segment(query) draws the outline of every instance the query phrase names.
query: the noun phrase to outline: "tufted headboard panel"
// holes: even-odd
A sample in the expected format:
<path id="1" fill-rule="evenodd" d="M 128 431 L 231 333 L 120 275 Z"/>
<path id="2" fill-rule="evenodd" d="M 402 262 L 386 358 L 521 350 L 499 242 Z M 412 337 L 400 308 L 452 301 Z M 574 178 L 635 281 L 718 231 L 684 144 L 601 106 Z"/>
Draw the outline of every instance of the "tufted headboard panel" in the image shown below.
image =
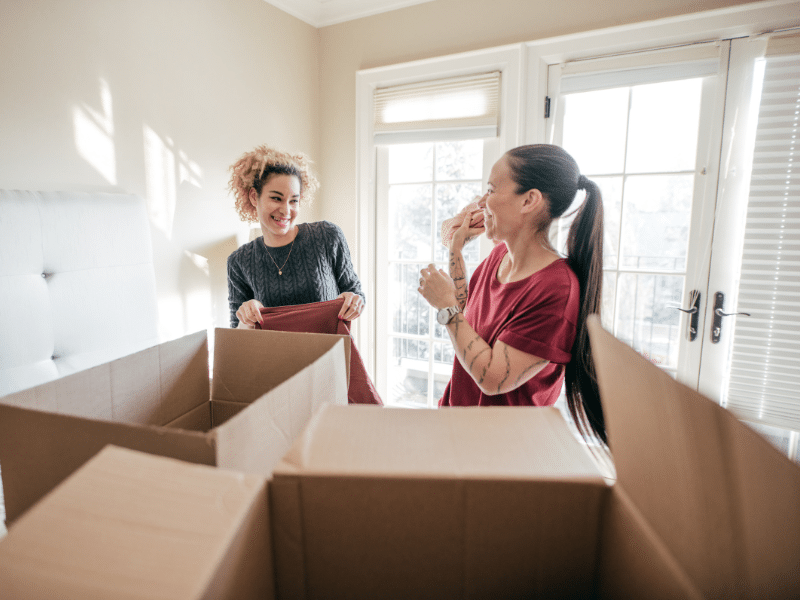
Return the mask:
<path id="1" fill-rule="evenodd" d="M 134 195 L 95 193 L 11 191 L 0 189 L 0 397 L 126 355 L 157 343 L 157 305 L 149 222 L 144 200 Z"/>

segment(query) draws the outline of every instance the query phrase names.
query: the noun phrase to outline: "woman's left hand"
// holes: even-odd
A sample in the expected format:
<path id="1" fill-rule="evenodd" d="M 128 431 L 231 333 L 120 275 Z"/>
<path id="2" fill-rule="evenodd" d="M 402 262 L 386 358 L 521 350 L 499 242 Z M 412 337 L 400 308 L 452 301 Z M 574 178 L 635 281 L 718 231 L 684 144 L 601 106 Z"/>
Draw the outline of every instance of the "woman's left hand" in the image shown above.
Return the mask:
<path id="1" fill-rule="evenodd" d="M 454 282 L 448 274 L 442 269 L 437 269 L 434 264 L 430 264 L 425 268 L 420 271 L 420 285 L 418 289 L 419 293 L 436 309 L 440 309 L 458 304 Z"/>
<path id="2" fill-rule="evenodd" d="M 362 314 L 364 307 L 364 302 L 361 296 L 352 292 L 344 292 L 337 297 L 340 298 L 344 298 L 344 302 L 338 316 L 339 319 L 351 321 L 357 318 Z"/>

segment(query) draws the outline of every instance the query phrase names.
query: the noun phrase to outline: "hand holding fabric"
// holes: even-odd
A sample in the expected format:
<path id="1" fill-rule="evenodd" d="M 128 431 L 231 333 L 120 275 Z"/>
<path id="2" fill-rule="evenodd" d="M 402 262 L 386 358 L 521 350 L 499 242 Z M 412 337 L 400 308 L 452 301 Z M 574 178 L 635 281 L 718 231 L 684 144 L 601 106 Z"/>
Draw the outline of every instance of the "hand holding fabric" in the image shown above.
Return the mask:
<path id="1" fill-rule="evenodd" d="M 254 329 L 261 319 L 260 309 L 264 307 L 258 300 L 252 299 L 243 303 L 236 312 L 236 317 L 240 320 L 237 328 L 244 329 Z"/>
<path id="2" fill-rule="evenodd" d="M 336 298 L 343 298 L 344 302 L 338 316 L 339 320 L 344 320 L 351 321 L 357 318 L 362 314 L 364 307 L 364 302 L 361 296 L 352 292 L 344 292 Z"/>

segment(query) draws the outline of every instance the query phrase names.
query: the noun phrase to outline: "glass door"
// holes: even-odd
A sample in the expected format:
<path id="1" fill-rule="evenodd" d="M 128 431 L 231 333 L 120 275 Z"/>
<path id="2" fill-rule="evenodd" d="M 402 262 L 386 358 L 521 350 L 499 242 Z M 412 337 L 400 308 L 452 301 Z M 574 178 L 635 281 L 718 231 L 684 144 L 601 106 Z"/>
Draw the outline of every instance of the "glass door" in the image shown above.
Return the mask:
<path id="1" fill-rule="evenodd" d="M 699 359 L 698 339 L 702 330 L 701 309 L 705 301 L 718 165 L 718 145 L 713 143 L 714 124 L 722 121 L 720 88 L 724 89 L 724 71 L 720 74 L 721 57 L 697 61 L 695 68 L 663 69 L 660 65 L 614 71 L 585 71 L 573 76 L 565 75 L 560 66 L 551 67 L 551 82 L 558 88 L 553 123 L 553 141 L 571 153 L 586 176 L 598 183 L 603 195 L 605 223 L 604 282 L 602 316 L 604 327 L 664 370 L 683 381 L 696 384 Z M 561 219 L 555 234 L 560 248 L 565 249 L 570 218 Z"/>

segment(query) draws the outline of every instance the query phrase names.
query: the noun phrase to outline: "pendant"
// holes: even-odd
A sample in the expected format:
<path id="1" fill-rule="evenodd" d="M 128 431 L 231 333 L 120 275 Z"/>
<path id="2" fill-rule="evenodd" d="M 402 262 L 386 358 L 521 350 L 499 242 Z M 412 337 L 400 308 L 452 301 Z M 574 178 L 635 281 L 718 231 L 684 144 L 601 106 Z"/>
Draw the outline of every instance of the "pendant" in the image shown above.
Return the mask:
<path id="1" fill-rule="evenodd" d="M 280 269 L 279 272 L 279 276 L 282 275 L 282 271 Z"/>

